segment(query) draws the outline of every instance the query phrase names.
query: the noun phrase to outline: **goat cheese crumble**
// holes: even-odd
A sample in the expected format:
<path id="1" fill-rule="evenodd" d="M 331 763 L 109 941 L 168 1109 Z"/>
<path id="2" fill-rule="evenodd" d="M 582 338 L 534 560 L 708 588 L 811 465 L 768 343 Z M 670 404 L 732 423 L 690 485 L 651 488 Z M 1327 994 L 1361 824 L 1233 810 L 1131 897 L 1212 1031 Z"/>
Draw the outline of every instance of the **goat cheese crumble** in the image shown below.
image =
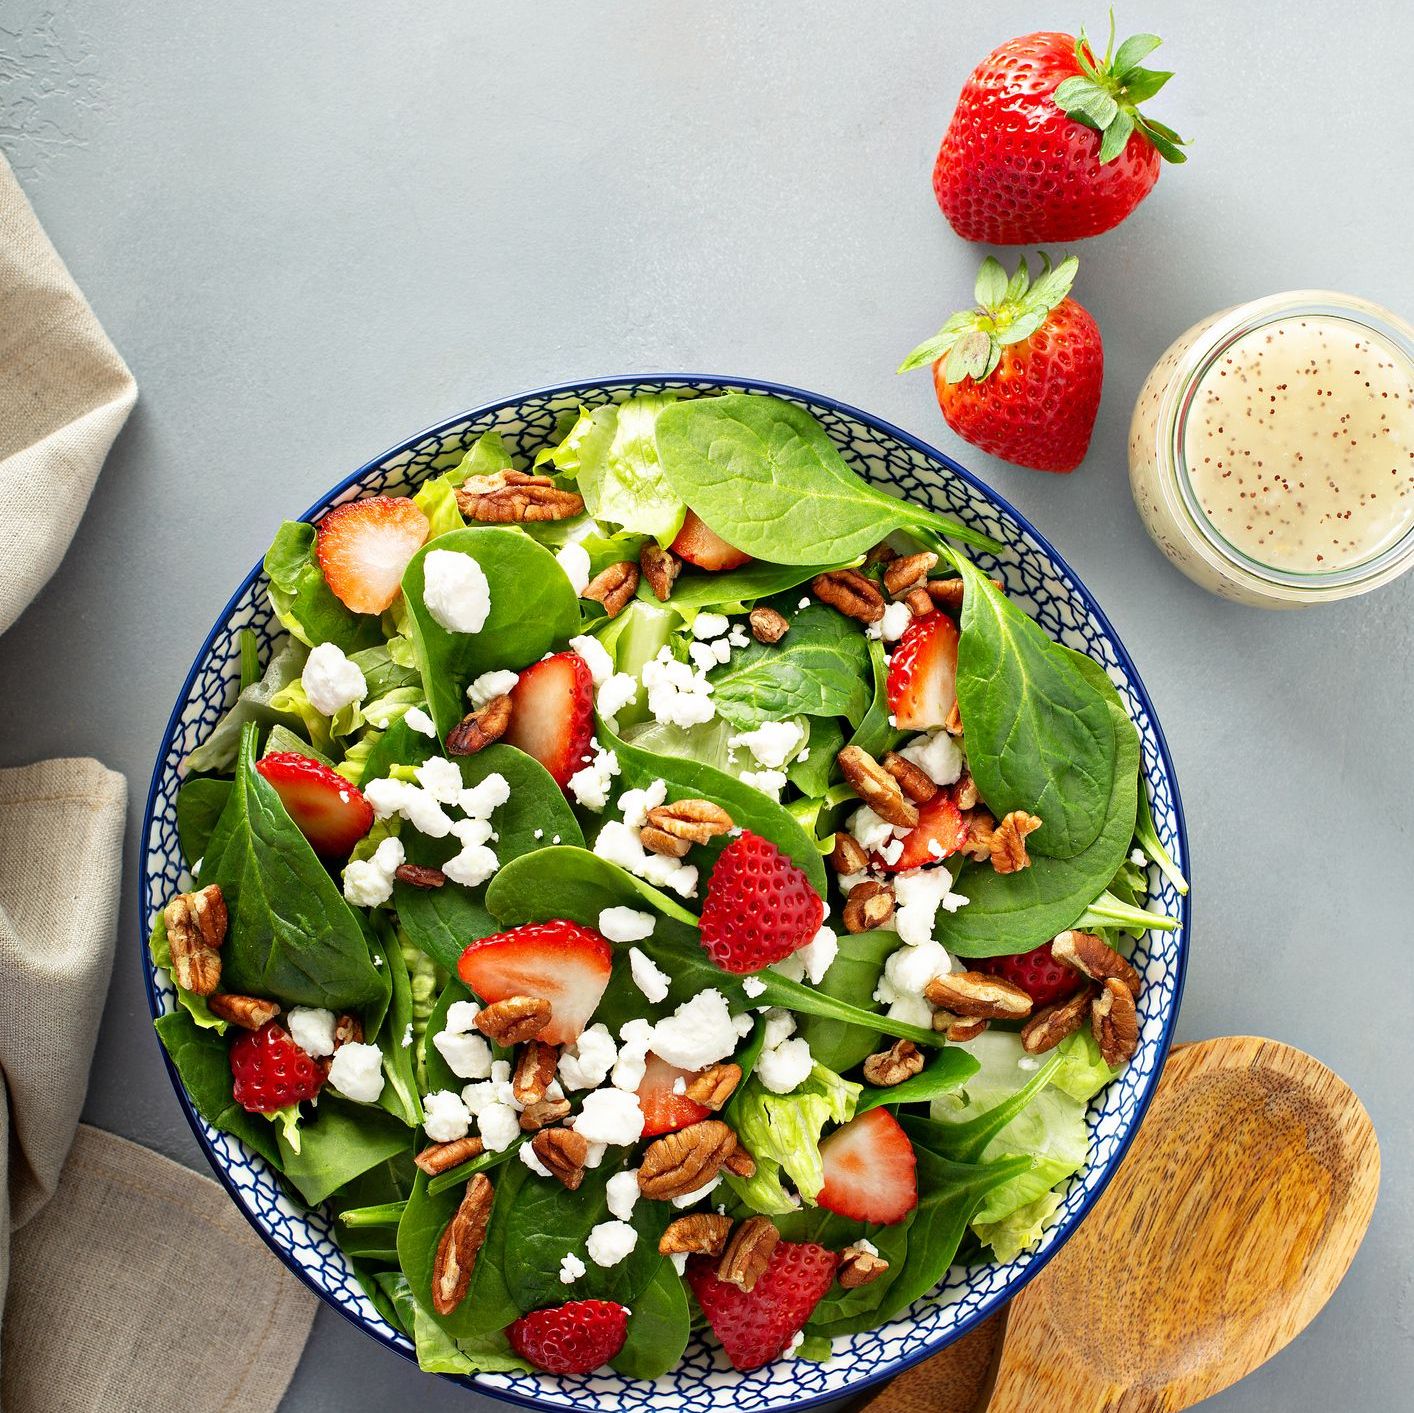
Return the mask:
<path id="1" fill-rule="evenodd" d="M 366 680 L 360 668 L 348 658 L 336 643 L 324 642 L 311 649 L 301 677 L 306 697 L 319 714 L 331 717 L 347 706 L 363 700 L 368 690 Z"/>
<path id="2" fill-rule="evenodd" d="M 343 875 L 343 894 L 346 900 L 358 906 L 375 907 L 387 902 L 392 895 L 395 872 L 405 859 L 404 847 L 398 838 L 390 837 L 381 841 L 372 856 L 365 860 L 352 860 L 346 865 Z"/>
<path id="3" fill-rule="evenodd" d="M 382 1053 L 376 1045 L 348 1041 L 334 1052 L 328 1075 L 328 1081 L 339 1093 L 356 1102 L 375 1103 L 383 1091 Z"/>
<path id="4" fill-rule="evenodd" d="M 598 919 L 600 933 L 609 941 L 619 943 L 631 943 L 651 937 L 655 924 L 654 916 L 646 912 L 625 906 L 613 906 L 600 911 Z"/>
<path id="5" fill-rule="evenodd" d="M 489 584 L 481 565 L 470 554 L 433 548 L 423 558 L 424 589 L 422 602 L 436 622 L 448 632 L 472 634 L 482 631 L 491 608 Z"/>

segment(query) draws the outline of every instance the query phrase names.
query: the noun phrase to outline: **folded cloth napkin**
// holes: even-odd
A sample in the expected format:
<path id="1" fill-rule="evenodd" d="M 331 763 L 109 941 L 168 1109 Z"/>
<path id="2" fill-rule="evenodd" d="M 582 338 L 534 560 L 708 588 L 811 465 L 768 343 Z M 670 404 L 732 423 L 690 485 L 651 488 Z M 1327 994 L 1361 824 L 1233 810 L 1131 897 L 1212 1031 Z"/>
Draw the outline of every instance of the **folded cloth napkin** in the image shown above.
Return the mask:
<path id="1" fill-rule="evenodd" d="M 125 780 L 92 760 L 72 758 L 0 771 L 0 1136 L 8 1161 L 0 1167 L 0 1401 L 6 1413 L 195 1413 L 238 1406 L 246 1413 L 269 1413 L 280 1401 L 306 1338 L 316 1304 L 253 1235 L 212 1181 L 115 1137 L 84 1128 L 75 1136 L 112 963 L 126 803 Z M 0 485 L 0 633 L 11 624 L 58 568 L 102 464 L 136 397 L 134 382 L 42 231 L 4 159 L 0 157 Z"/>

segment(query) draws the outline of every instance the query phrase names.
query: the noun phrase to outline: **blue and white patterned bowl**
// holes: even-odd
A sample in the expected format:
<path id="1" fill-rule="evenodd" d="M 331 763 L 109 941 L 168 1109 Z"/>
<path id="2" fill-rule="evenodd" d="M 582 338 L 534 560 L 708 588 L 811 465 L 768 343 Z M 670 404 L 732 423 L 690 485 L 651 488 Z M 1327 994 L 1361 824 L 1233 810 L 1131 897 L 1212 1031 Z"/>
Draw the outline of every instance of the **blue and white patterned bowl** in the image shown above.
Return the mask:
<path id="1" fill-rule="evenodd" d="M 911 436 L 852 407 L 794 388 L 708 376 L 610 378 L 558 386 L 485 406 L 415 436 L 356 471 L 304 514 L 312 522 L 339 503 L 371 494 L 407 492 L 425 478 L 436 459 L 495 429 L 517 453 L 530 454 L 552 438 L 560 418 L 577 407 L 671 389 L 767 392 L 797 403 L 821 420 L 850 464 L 867 478 L 984 531 L 1008 547 L 988 568 L 1053 637 L 1103 663 L 1141 733 L 1143 769 L 1158 835 L 1181 869 L 1187 868 L 1187 844 L 1174 767 L 1143 683 L 1108 620 L 1072 571 L 1023 517 L 949 458 Z M 1150 1101 L 1171 1041 L 1183 985 L 1189 904 L 1155 868 L 1150 870 L 1151 904 L 1182 921 L 1177 932 L 1148 935 L 1133 957 L 1143 979 L 1140 1049 L 1131 1064 L 1098 1098 L 1089 1115 L 1090 1163 L 1072 1182 L 1041 1248 L 1005 1265 L 953 1269 L 943 1285 L 885 1328 L 836 1342 L 836 1358 L 825 1364 L 785 1360 L 744 1376 L 732 1370 L 718 1353 L 696 1340 L 678 1370 L 653 1384 L 609 1374 L 572 1378 L 530 1375 L 484 1375 L 464 1382 L 494 1396 L 539 1408 L 615 1410 L 670 1406 L 688 1413 L 765 1413 L 850 1395 L 915 1363 L 966 1332 L 1017 1293 L 1077 1227 L 1119 1165 Z M 147 961 L 146 931 L 158 909 L 185 882 L 177 837 L 175 803 L 185 755 L 204 738 L 238 690 L 240 629 L 254 629 L 265 650 L 279 630 L 266 598 L 264 577 L 258 564 L 235 593 L 195 658 L 159 748 L 144 819 L 141 943 L 153 1016 L 172 1010 L 173 992 Z M 326 1216 L 297 1209 L 261 1158 L 197 1117 L 169 1063 L 170 1076 L 197 1139 L 237 1206 L 280 1258 L 316 1293 L 366 1332 L 411 1359 L 412 1345 L 381 1318 L 360 1290 L 349 1264 L 334 1244 Z"/>

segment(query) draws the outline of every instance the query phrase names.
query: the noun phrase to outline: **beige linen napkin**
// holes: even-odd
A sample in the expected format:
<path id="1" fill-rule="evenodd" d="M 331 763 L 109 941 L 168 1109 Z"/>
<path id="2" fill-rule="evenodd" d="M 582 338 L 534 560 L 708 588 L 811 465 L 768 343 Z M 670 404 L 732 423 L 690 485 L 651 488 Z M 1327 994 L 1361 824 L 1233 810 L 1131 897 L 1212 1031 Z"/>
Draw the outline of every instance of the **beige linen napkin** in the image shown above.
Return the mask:
<path id="1" fill-rule="evenodd" d="M 126 783 L 96 761 L 72 758 L 0 771 L 0 1135 L 8 1160 L 0 1169 L 0 1400 L 6 1413 L 193 1413 L 239 1406 L 246 1413 L 270 1413 L 280 1401 L 306 1339 L 316 1304 L 254 1236 L 216 1183 L 123 1140 L 77 1126 L 111 969 L 125 818 Z M 11 624 L 57 569 L 105 458 L 136 397 L 135 384 L 44 234 L 4 159 L 0 160 L 0 633 Z"/>

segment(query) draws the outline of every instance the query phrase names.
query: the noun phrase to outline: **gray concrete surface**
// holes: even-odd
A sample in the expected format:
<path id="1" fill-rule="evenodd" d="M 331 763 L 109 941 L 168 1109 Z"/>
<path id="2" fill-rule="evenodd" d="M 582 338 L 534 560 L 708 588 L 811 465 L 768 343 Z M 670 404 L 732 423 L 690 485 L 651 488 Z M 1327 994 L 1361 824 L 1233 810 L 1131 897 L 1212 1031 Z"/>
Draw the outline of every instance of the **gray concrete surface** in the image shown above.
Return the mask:
<path id="1" fill-rule="evenodd" d="M 691 368 L 756 375 L 818 389 L 875 411 L 955 453 L 1030 515 L 1097 592 L 1145 675 L 1174 750 L 1192 834 L 1196 931 L 1181 1036 L 1258 1033 L 1294 1042 L 1332 1064 L 1365 1098 L 1382 1138 L 1385 1180 L 1373 1229 L 1346 1282 L 1307 1334 L 1211 1409 L 1404 1408 L 1414 1376 L 1414 1143 L 1410 1119 L 1411 828 L 1414 576 L 1374 597 L 1284 616 L 1219 603 L 1173 571 L 1144 537 L 1126 490 L 1124 430 L 1142 376 L 1173 335 L 1213 308 L 1286 287 L 1340 286 L 1414 315 L 1408 100 L 1395 69 L 1414 48 L 1414 10 L 1401 0 L 1342 7 L 1306 0 L 1279 7 L 1151 0 L 1122 6 L 1122 23 L 1166 36 L 1159 59 L 1180 73 L 1155 108 L 1195 146 L 1119 231 L 1082 245 L 1078 294 L 1104 329 L 1108 375 L 1091 457 L 1071 478 L 1020 472 L 961 445 L 942 423 L 925 378 L 895 379 L 898 358 L 968 297 L 978 253 L 956 240 L 932 202 L 930 164 L 963 76 L 994 44 L 1029 29 L 1103 23 L 1102 6 L 997 0 L 984 4 L 472 4 L 457 0 L 319 5 L 7 0 L 0 12 L 0 145 L 139 382 L 142 393 L 59 576 L 0 644 L 0 763 L 92 752 L 131 781 L 130 879 L 141 803 L 160 730 L 196 646 L 282 517 L 407 432 L 487 399 L 571 376 Z M 162 1071 L 141 991 L 132 886 L 86 1117 L 192 1164 L 202 1163 Z M 284 1406 L 288 1413 L 488 1405 L 430 1380 L 324 1310 Z"/>

